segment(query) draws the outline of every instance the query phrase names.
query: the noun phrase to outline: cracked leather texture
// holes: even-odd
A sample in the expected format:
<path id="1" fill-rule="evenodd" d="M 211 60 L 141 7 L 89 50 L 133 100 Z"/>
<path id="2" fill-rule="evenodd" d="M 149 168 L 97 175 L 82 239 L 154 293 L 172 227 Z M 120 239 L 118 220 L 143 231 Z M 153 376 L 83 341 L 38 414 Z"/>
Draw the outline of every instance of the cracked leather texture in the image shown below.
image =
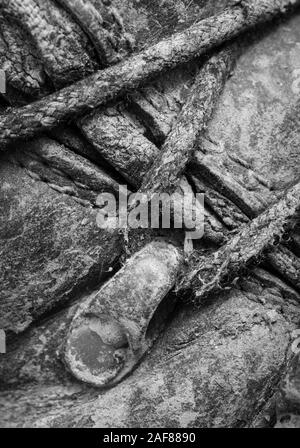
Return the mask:
<path id="1" fill-rule="evenodd" d="M 90 289 L 98 289 L 121 252 L 120 242 L 96 227 L 96 210 L 66 193 L 65 187 L 74 187 L 68 166 L 62 174 L 50 166 L 20 166 L 24 148 L 20 144 L 12 161 L 5 153 L 1 157 L 0 208 L 0 264 L 1 282 L 0 305 L 1 326 L 19 334 L 8 344 L 8 352 L 0 363 L 1 425 L 6 426 L 100 427 L 152 427 L 249 427 L 274 392 L 283 371 L 289 352 L 291 332 L 296 329 L 300 322 L 299 293 L 281 278 L 264 267 L 251 271 L 231 289 L 211 298 L 207 304 L 197 309 L 181 304 L 151 353 L 130 376 L 110 391 L 101 392 L 77 382 L 65 369 L 61 357 L 66 330 L 78 303 L 82 300 Z M 201 162 L 193 168 L 193 173 L 209 188 L 217 188 L 218 170 L 228 175 L 228 188 L 220 193 L 249 215 L 258 213 L 299 177 L 299 152 L 300 134 L 296 110 L 300 68 L 300 19 L 300 14 L 267 30 L 248 44 L 232 77 L 228 82 L 204 139 L 200 141 L 196 156 Z M 138 48 L 160 38 L 167 17 L 167 33 L 195 19 L 196 11 L 204 2 L 195 1 L 139 2 L 127 0 L 114 2 L 121 15 L 127 17 L 127 31 L 136 35 Z M 168 93 L 160 82 L 160 97 L 164 103 L 164 113 L 159 115 L 160 105 L 153 106 L 157 97 L 156 80 L 149 88 L 146 95 L 156 112 L 136 97 L 130 103 L 131 111 L 139 120 L 140 138 L 158 146 L 163 142 L 177 113 L 172 106 L 172 99 L 184 90 L 184 83 Z M 89 190 L 89 181 L 87 176 L 79 182 Z M 208 1 L 202 13 L 213 12 Z M 154 128 L 152 116 L 160 125 Z M 191 4 L 187 15 L 185 4 Z M 162 17 L 157 18 L 158 7 Z M 78 199 L 84 198 L 79 190 Z"/>

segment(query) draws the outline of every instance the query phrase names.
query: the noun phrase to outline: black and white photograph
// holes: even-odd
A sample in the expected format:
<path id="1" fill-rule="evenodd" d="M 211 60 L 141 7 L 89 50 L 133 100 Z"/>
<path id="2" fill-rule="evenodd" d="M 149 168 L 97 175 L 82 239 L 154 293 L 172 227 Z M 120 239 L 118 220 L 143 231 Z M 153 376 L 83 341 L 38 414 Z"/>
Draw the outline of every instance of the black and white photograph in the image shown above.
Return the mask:
<path id="1" fill-rule="evenodd" d="M 0 429 L 87 430 L 97 438 L 96 444 L 83 439 L 90 446 L 157 444 L 205 445 L 200 431 L 215 429 L 250 430 L 300 429 L 300 0 L 0 0 Z"/>

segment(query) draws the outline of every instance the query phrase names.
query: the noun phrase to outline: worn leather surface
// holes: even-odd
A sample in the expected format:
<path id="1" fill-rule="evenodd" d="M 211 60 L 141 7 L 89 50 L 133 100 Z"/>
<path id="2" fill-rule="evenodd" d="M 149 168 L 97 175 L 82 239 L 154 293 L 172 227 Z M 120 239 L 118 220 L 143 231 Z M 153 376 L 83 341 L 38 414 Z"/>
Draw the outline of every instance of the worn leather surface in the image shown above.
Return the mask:
<path id="1" fill-rule="evenodd" d="M 103 159 L 97 150 L 99 128 L 96 137 L 90 137 L 89 141 L 95 142 L 94 152 L 85 152 L 89 146 L 87 141 L 79 138 L 77 132 L 70 141 L 61 131 L 52 141 L 46 138 L 36 140 L 31 144 L 20 144 L 14 149 L 13 162 L 22 175 L 29 178 L 40 195 L 45 198 L 41 185 L 51 195 L 55 195 L 60 201 L 73 202 L 75 208 L 82 198 L 86 208 L 94 217 L 94 236 L 86 235 L 93 253 L 98 253 L 98 264 L 103 261 L 103 276 L 120 253 L 120 249 L 108 250 L 107 262 L 99 248 L 99 239 L 106 239 L 96 227 L 96 212 L 93 214 L 90 208 L 95 206 L 97 194 L 102 191 L 117 191 L 118 183 L 111 180 L 103 173 L 95 172 L 88 166 L 80 176 L 74 170 L 73 165 L 88 163 L 81 159 L 80 155 L 93 161 L 96 171 L 103 166 Z M 2 327 L 16 332 L 26 329 L 33 319 L 31 316 L 39 317 L 52 308 L 54 304 L 61 305 L 71 298 L 76 298 L 78 292 L 74 293 L 78 281 L 82 287 L 99 282 L 101 275 L 86 274 L 93 266 L 86 267 L 87 261 L 80 261 L 80 254 L 77 258 L 74 274 L 69 269 L 67 275 L 61 275 L 64 271 L 64 263 L 57 259 L 57 253 L 66 258 L 70 267 L 71 261 L 66 251 L 78 252 L 78 248 L 72 243 L 66 247 L 68 243 L 64 233 L 49 230 L 48 234 L 56 234 L 53 243 L 56 252 L 53 256 L 62 272 L 58 274 L 49 272 L 47 265 L 49 258 L 47 251 L 41 251 L 39 246 L 32 248 L 32 238 L 29 233 L 22 235 L 23 253 L 17 248 L 7 247 L 4 240 L 3 252 L 14 253 L 17 258 L 25 257 L 28 261 L 28 265 L 22 263 L 17 265 L 11 255 L 4 259 L 5 269 L 9 274 L 5 283 L 5 292 L 0 303 Z M 164 129 L 162 138 L 165 138 L 172 123 L 184 102 L 184 98 L 193 80 L 196 68 L 183 68 L 183 74 L 176 72 L 166 79 L 158 80 L 158 84 L 141 95 L 146 104 L 142 109 L 147 111 L 152 102 L 152 108 L 159 116 L 159 121 Z M 123 136 L 121 128 L 126 130 L 126 144 L 132 153 L 136 153 L 138 159 L 142 144 L 146 151 L 156 152 L 158 148 L 144 135 L 151 132 L 153 111 L 143 124 L 142 112 L 137 111 L 131 119 L 131 107 L 125 111 L 125 115 L 114 108 L 105 121 L 106 134 L 102 137 L 107 148 L 114 146 L 116 155 Z M 144 18 L 143 31 L 152 30 L 157 24 L 152 17 L 153 13 L 152 6 L 133 2 L 125 2 L 119 13 L 128 19 L 127 31 L 136 37 L 136 52 L 142 45 L 150 44 L 149 36 L 139 34 L 142 17 Z M 199 19 L 214 11 L 209 1 L 203 9 L 198 6 L 183 2 L 181 8 L 170 3 L 169 7 L 163 6 L 164 15 L 173 30 L 187 25 L 195 16 L 195 7 L 199 14 Z M 15 203 L 21 204 L 14 208 L 14 219 L 19 223 L 20 219 L 28 220 L 23 211 L 31 209 L 31 202 L 37 203 L 36 196 L 33 189 L 24 190 L 11 179 Z M 67 14 L 55 4 L 50 9 L 48 3 L 39 9 L 39 13 L 46 17 L 50 24 L 60 33 L 62 25 L 62 17 Z M 63 53 L 70 65 L 73 59 L 68 56 L 68 51 L 77 51 L 77 46 L 65 48 L 69 39 L 65 43 L 62 36 L 63 45 L 51 46 L 50 50 L 56 52 L 58 60 Z M 40 265 L 37 274 L 34 267 L 36 252 L 40 255 L 39 264 L 44 266 L 44 279 L 40 272 Z M 54 201 L 45 199 L 54 215 L 60 220 Z M 97 114 L 89 120 L 89 126 L 99 126 Z M 45 210 L 40 212 L 44 217 L 37 217 L 37 222 L 47 219 Z M 6 171 L 5 162 L 9 156 L 4 155 L 2 169 Z M 134 133 L 136 140 L 132 139 L 132 125 L 138 129 Z M 20 316 L 19 309 L 25 307 L 28 311 Z M 60 228 L 70 231 L 72 227 L 68 228 L 64 222 Z M 5 234 L 8 221 L 5 217 L 3 233 Z M 79 156 L 71 156 L 69 149 L 73 152 L 79 152 Z M 30 203 L 19 209 L 25 199 Z M 67 20 L 66 27 L 76 28 L 76 24 L 71 26 Z M 169 27 L 164 27 L 164 33 L 170 32 Z M 80 61 L 86 54 L 81 50 Z M 97 258 L 90 258 L 91 266 Z M 8 100 L 13 101 L 8 90 Z M 77 40 L 82 43 L 81 33 Z M 30 246 L 30 255 L 25 247 Z M 3 204 L 11 201 L 7 197 Z M 105 171 L 111 174 L 105 164 Z M 81 218 L 75 225 L 80 226 Z M 8 189 L 4 195 L 10 195 Z M 23 67 L 23 75 L 27 70 Z M 114 248 L 118 243 L 112 243 Z M 116 177 L 115 171 L 111 176 Z M 54 280 L 58 275 L 59 281 Z M 173 13 L 169 15 L 171 7 Z M 8 209 L 4 213 L 11 213 Z M 74 64 L 74 70 L 78 70 Z M 130 129 L 131 135 L 127 135 Z M 108 163 L 112 162 L 108 157 Z"/>
<path id="2" fill-rule="evenodd" d="M 204 142 L 205 157 L 213 161 L 234 175 L 241 185 L 245 185 L 250 195 L 260 202 L 259 196 L 269 197 L 270 191 L 274 194 L 292 183 L 300 175 L 299 154 L 299 108 L 298 104 L 300 64 L 299 49 L 300 31 L 298 26 L 299 18 L 295 17 L 280 26 L 266 33 L 263 39 L 254 35 L 248 48 L 241 56 L 237 67 L 231 79 L 227 84 L 222 99 L 222 107 L 218 108 L 209 128 L 208 141 Z M 243 173 L 241 165 L 245 162 Z"/>
<path id="3" fill-rule="evenodd" d="M 114 265 L 120 251 L 117 238 L 111 238 L 111 235 L 99 230 L 96 225 L 96 210 L 91 207 L 83 205 L 67 194 L 55 183 L 51 184 L 44 173 L 43 179 L 37 179 L 28 171 L 12 161 L 4 160 L 1 166 L 1 232 L 1 254 L 0 261 L 1 283 L 0 328 L 18 333 L 23 331 L 36 319 L 57 305 L 61 305 L 81 292 L 83 288 L 96 284 L 107 275 L 108 269 Z"/>
<path id="4" fill-rule="evenodd" d="M 135 372 L 112 390 L 101 393 L 78 382 L 67 372 L 61 357 L 66 330 L 78 303 L 83 300 L 88 290 L 98 288 L 116 262 L 122 250 L 119 242 L 96 227 L 94 197 L 99 190 L 116 188 L 120 179 L 110 182 L 101 171 L 94 174 L 95 183 L 91 185 L 90 175 L 78 177 L 67 163 L 61 171 L 40 156 L 46 152 L 36 149 L 38 157 L 29 156 L 28 151 L 39 146 L 36 141 L 17 148 L 13 156 L 1 155 L 1 183 L 0 259 L 1 291 L 0 306 L 1 326 L 18 334 L 9 341 L 7 355 L 1 355 L 0 372 L 1 403 L 0 420 L 2 426 L 44 426 L 191 427 L 250 426 L 275 391 L 289 356 L 290 334 L 299 324 L 299 293 L 264 265 L 251 271 L 229 291 L 223 292 L 198 309 L 180 304 L 152 352 L 145 358 Z M 228 82 L 206 135 L 201 139 L 196 157 L 201 164 L 193 166 L 193 171 L 207 186 L 223 194 L 248 215 L 255 214 L 281 195 L 283 188 L 296 182 L 299 177 L 299 110 L 297 106 L 300 72 L 300 14 L 286 21 L 273 26 L 247 39 L 235 72 Z M 194 71 L 183 68 L 183 81 L 170 90 L 171 74 L 155 82 L 143 92 L 143 98 L 132 98 L 126 106 L 140 124 L 134 129 L 138 136 L 132 144 L 139 144 L 139 138 L 159 148 L 181 107 L 187 87 L 193 81 Z M 137 49 L 161 37 L 166 28 L 169 33 L 200 17 L 197 12 L 204 2 L 194 1 L 141 2 L 133 1 L 114 1 L 124 19 L 127 31 L 136 37 Z M 76 137 L 68 138 L 60 133 L 60 137 L 40 144 L 54 154 L 58 144 L 76 153 L 82 164 L 86 159 Z M 221 192 L 217 184 L 218 170 L 229 174 L 227 188 Z M 207 2 L 202 11 L 203 15 L 214 12 L 215 2 Z M 104 166 L 96 151 L 93 155 L 93 166 Z"/>

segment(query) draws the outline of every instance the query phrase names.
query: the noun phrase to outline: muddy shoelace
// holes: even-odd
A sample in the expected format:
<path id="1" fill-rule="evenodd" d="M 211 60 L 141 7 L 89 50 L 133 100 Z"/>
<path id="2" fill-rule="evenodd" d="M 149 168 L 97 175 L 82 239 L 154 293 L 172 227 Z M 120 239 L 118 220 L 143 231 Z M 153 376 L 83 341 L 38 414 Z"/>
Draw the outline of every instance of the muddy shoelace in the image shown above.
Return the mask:
<path id="1" fill-rule="evenodd" d="M 292 5 L 299 4 L 298 1 L 269 1 L 260 2 L 254 1 L 240 2 L 219 16 L 212 19 L 207 20 L 152 47 L 141 54 L 128 59 L 121 64 L 98 73 L 91 77 L 26 107 L 8 112 L 0 120 L 0 141 L 4 147 L 8 144 L 20 138 L 32 136 L 44 129 L 50 129 L 66 119 L 73 118 L 99 106 L 129 90 L 134 89 L 147 81 L 150 77 L 204 52 L 259 22 L 268 20 Z M 184 277 L 178 284 L 178 289 L 188 290 L 194 302 L 198 303 L 209 294 L 216 292 L 229 283 L 233 276 L 237 276 L 242 268 L 256 259 L 264 251 L 272 247 L 273 242 L 281 239 L 283 233 L 291 228 L 297 217 L 299 209 L 299 184 L 289 190 L 284 198 L 250 223 L 217 252 L 209 257 L 202 257 L 195 254 L 191 257 L 188 269 L 181 271 L 179 265 L 177 269 L 177 278 L 183 271 Z M 175 188 L 191 156 L 193 144 L 198 134 L 202 130 L 198 120 L 191 120 L 192 142 L 187 142 L 183 154 L 178 153 L 176 145 L 176 131 L 187 125 L 179 119 L 183 117 L 189 118 L 192 112 L 189 108 L 193 103 L 193 95 L 177 122 L 174 133 L 168 139 L 142 186 L 141 191 L 159 192 Z M 214 97 L 207 102 L 202 119 L 204 128 L 214 106 Z M 225 83 L 224 74 L 226 70 L 220 71 L 220 88 Z M 187 47 L 187 39 L 194 43 L 191 48 Z M 199 87 L 196 80 L 195 91 Z M 150 65 L 155 59 L 156 65 Z M 195 100 L 198 106 L 196 95 Z"/>
<path id="2" fill-rule="evenodd" d="M 152 57 L 158 57 L 159 71 L 164 68 L 164 63 L 168 68 L 172 63 L 176 64 L 208 49 L 246 29 L 262 21 L 268 20 L 280 13 L 284 13 L 288 7 L 297 5 L 299 1 L 275 1 L 269 0 L 264 2 L 250 1 L 237 2 L 236 6 L 231 7 L 219 16 L 207 19 L 203 21 L 184 32 L 162 42 L 136 57 L 141 60 L 148 54 Z M 188 122 L 190 115 L 196 115 L 193 106 L 199 106 L 199 99 L 196 91 L 201 87 L 201 83 L 205 83 L 205 90 L 209 90 L 207 84 L 207 79 L 203 79 L 204 73 L 194 87 L 195 97 L 191 96 L 190 100 L 182 114 L 183 122 L 176 125 L 159 156 L 154 162 L 152 168 L 143 183 L 139 191 L 162 192 L 169 188 L 174 188 L 172 184 L 178 182 L 178 174 L 182 173 L 190 157 L 193 143 L 197 138 L 192 138 L 191 144 L 183 144 L 185 154 L 177 150 L 176 141 L 178 132 L 182 130 L 182 126 L 187 127 L 184 121 Z M 16 16 L 21 20 L 26 22 L 28 27 L 37 29 L 31 33 L 37 36 L 38 40 L 43 42 L 43 34 L 35 25 L 35 18 L 38 14 L 38 9 L 31 0 L 24 2 L 16 2 L 13 8 L 9 1 L 2 0 L 0 6 Z M 81 24 L 85 29 L 85 22 L 94 9 L 93 5 L 87 1 L 80 0 L 72 5 L 72 12 L 78 21 L 81 12 L 83 12 Z M 229 56 L 231 49 L 220 52 L 220 78 L 219 87 L 221 88 L 225 81 L 224 75 L 230 68 L 232 61 Z M 21 110 L 17 109 L 11 112 L 19 116 L 19 126 L 31 135 L 30 124 L 27 125 L 26 121 L 32 108 L 38 111 L 39 102 L 22 108 L 27 111 L 23 118 Z M 204 120 L 208 120 L 214 105 L 217 95 L 203 100 L 200 93 L 201 110 Z M 131 65 L 132 58 L 128 58 L 122 65 L 107 69 L 117 74 L 119 69 L 123 67 L 126 73 Z M 196 38 L 192 48 L 185 48 L 188 36 L 191 32 Z M 191 119 L 191 135 L 199 133 L 198 127 L 199 119 L 194 123 Z M 104 46 L 100 51 L 104 60 L 109 60 L 110 50 Z M 145 71 L 140 80 L 134 80 L 134 87 L 139 82 L 144 83 L 148 75 Z M 66 89 L 53 95 L 62 98 L 64 104 Z M 91 30 L 93 43 L 97 45 L 98 35 Z M 69 10 L 70 6 L 68 0 L 60 0 L 61 4 Z M 54 102 L 52 107 L 54 117 L 56 117 L 58 102 Z M 168 60 L 171 54 L 176 54 L 175 62 Z M 106 91 L 110 94 L 109 89 L 114 90 L 114 85 L 109 85 Z M 66 102 L 65 113 L 69 114 L 70 110 Z M 109 98 L 104 95 L 100 102 L 105 102 Z M 103 22 L 100 12 L 96 18 Z M 51 97 L 45 97 L 44 102 L 51 101 Z M 82 81 L 87 85 L 92 78 Z M 4 131 L 7 136 L 10 132 L 9 128 Z M 209 64 L 213 64 L 212 59 L 208 64 L 208 76 L 209 74 Z M 79 105 L 74 98 L 75 108 Z M 199 40 L 205 36 L 202 44 Z M 212 79 L 213 87 L 216 80 Z M 2 120 L 9 118 L 4 115 Z M 121 19 L 119 19 L 120 25 L 122 29 Z M 49 54 L 49 47 L 45 53 Z M 160 53 L 163 47 L 165 52 Z M 95 75 L 96 79 L 101 73 Z M 225 68 L 221 68 L 224 62 Z"/>
<path id="3" fill-rule="evenodd" d="M 179 284 L 177 289 L 188 289 L 194 292 L 195 301 L 198 302 L 205 298 L 210 294 L 215 293 L 236 277 L 242 269 L 250 263 L 256 260 L 258 261 L 263 251 L 272 250 L 272 245 L 278 245 L 284 234 L 293 228 L 299 220 L 300 200 L 300 183 L 289 189 L 283 198 L 239 231 L 229 242 L 216 252 L 208 257 L 207 256 L 199 257 L 195 256 L 183 278 Z"/>
<path id="4" fill-rule="evenodd" d="M 177 33 L 136 55 L 128 58 L 123 62 L 105 70 L 98 72 L 91 76 L 28 106 L 10 111 L 0 117 L 0 148 L 4 149 L 11 143 L 19 139 L 31 137 L 44 130 L 51 129 L 66 121 L 88 112 L 137 88 L 163 71 L 177 66 L 199 56 L 231 39 L 246 30 L 256 25 L 270 20 L 280 14 L 284 14 L 291 6 L 295 7 L 300 4 L 300 0 L 244 0 L 239 2 L 234 6 L 227 9 L 221 14 L 204 20 L 182 32 Z M 25 16 L 28 16 L 26 22 L 30 28 L 34 27 L 34 14 L 26 9 L 27 1 L 23 7 Z M 10 10 L 12 3 L 7 0 L 0 0 L 0 10 L 4 8 Z"/>

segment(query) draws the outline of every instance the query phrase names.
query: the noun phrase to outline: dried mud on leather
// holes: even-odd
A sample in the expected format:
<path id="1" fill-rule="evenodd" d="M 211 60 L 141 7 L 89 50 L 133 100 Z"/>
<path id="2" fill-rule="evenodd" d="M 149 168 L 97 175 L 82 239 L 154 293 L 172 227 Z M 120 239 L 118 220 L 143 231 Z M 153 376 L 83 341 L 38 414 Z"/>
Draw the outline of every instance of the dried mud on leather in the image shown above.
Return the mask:
<path id="1" fill-rule="evenodd" d="M 245 31 L 251 33 L 255 26 L 286 15 L 300 4 L 297 0 L 253 0 L 229 1 L 213 15 L 205 12 L 196 24 L 186 8 L 186 26 L 179 25 L 174 32 L 157 25 L 158 18 L 141 2 L 137 13 L 135 2 L 70 0 L 31 0 L 11 2 L 4 0 L 0 2 L 2 30 L 0 37 L 12 54 L 8 59 L 0 48 L 0 55 L 9 73 L 8 86 L 0 116 L 0 144 L 4 159 L 3 184 L 13 202 L 23 188 L 26 193 L 24 205 L 29 198 L 25 219 L 13 217 L 18 237 L 33 222 L 33 232 L 52 233 L 59 248 L 69 240 L 68 218 L 76 236 L 57 259 L 50 239 L 33 240 L 33 251 L 49 253 L 53 259 L 48 266 L 56 280 L 60 269 L 64 273 L 57 283 L 48 287 L 47 272 L 40 271 L 39 263 L 24 270 L 25 280 L 20 282 L 21 295 L 15 292 L 11 296 L 18 305 L 10 310 L 10 296 L 4 299 L 4 325 L 8 327 L 9 352 L 0 369 L 0 391 L 5 401 L 3 421 L 6 426 L 109 426 L 116 421 L 118 426 L 150 425 L 201 426 L 297 426 L 299 422 L 299 360 L 291 352 L 289 334 L 299 324 L 300 282 L 299 208 L 300 204 L 299 177 L 281 188 L 273 187 L 251 163 L 234 154 L 212 156 L 205 146 L 217 146 L 208 125 L 214 121 L 237 61 L 243 56 Z M 205 236 L 191 256 L 182 253 L 185 232 L 138 231 L 98 233 L 94 228 L 97 210 L 96 197 L 102 191 L 117 192 L 121 182 L 126 182 L 133 190 L 148 193 L 148 200 L 157 192 L 204 192 L 207 196 L 205 207 Z M 194 68 L 186 71 L 184 99 L 176 97 L 178 85 L 169 96 L 165 93 L 169 72 L 184 72 L 184 63 Z M 134 32 L 134 18 L 128 25 L 124 19 L 129 12 L 152 27 L 152 38 Z M 300 103 L 296 100 L 290 113 L 295 130 L 299 129 Z M 172 120 L 160 113 L 159 97 L 168 99 Z M 27 34 L 32 44 L 25 43 L 25 58 L 19 51 L 18 44 Z M 159 91 L 155 80 L 166 76 L 165 86 Z M 248 188 L 240 181 L 246 170 L 249 174 Z M 228 409 L 223 409 L 219 401 L 228 402 L 230 396 L 234 397 Z M 22 201 L 12 204 L 22 217 Z M 39 191 L 43 191 L 45 202 L 36 204 Z M 71 259 L 72 251 L 77 254 L 78 263 Z M 170 401 L 175 405 L 172 414 L 168 410 Z M 18 23 L 16 32 L 12 32 L 11 23 Z M 76 36 L 73 49 L 69 35 Z M 243 376 L 245 388 L 237 379 Z"/>

